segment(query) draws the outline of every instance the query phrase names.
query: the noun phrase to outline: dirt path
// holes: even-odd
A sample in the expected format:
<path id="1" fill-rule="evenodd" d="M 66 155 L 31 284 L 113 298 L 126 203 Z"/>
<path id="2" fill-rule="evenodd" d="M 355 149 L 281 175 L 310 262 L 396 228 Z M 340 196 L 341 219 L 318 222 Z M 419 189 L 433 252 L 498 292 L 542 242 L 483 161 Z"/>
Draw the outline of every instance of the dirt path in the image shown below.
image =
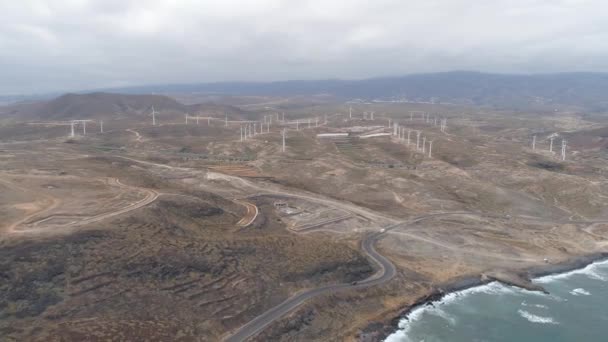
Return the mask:
<path id="1" fill-rule="evenodd" d="M 445 249 L 454 251 L 459 253 L 466 254 L 476 255 L 499 260 L 522 261 L 527 262 L 542 262 L 541 258 L 536 259 L 532 258 L 512 257 L 504 256 L 499 254 L 491 253 L 480 252 L 470 248 L 462 247 L 457 246 L 444 243 L 435 239 L 422 237 L 411 233 L 399 231 L 394 231 L 390 233 L 408 237 L 409 238 L 427 243 Z"/>
<path id="2" fill-rule="evenodd" d="M 15 184 L 8 180 L 0 178 L 0 182 L 11 189 L 20 192 L 26 193 L 30 193 L 34 197 L 43 197 L 43 199 L 35 201 L 34 209 L 30 211 L 22 218 L 14 222 L 8 224 L 4 229 L 6 233 L 10 234 L 22 232 L 15 229 L 24 223 L 37 216 L 51 211 L 57 207 L 61 204 L 60 200 L 56 198 L 46 194 L 40 193 L 33 194 L 33 191 L 19 186 Z"/>
<path id="3" fill-rule="evenodd" d="M 235 199 L 234 202 L 235 202 L 242 205 L 246 207 L 247 211 L 247 212 L 240 221 L 237 222 L 237 225 L 241 227 L 246 227 L 250 225 L 254 222 L 257 217 L 259 213 L 258 207 L 256 205 L 246 201 L 238 200 Z"/>
<path id="4" fill-rule="evenodd" d="M 126 129 L 126 131 L 130 132 L 134 134 L 135 134 L 136 138 L 137 143 L 138 142 L 142 142 L 142 137 L 139 132 L 136 131 L 131 129 Z"/>
<path id="5" fill-rule="evenodd" d="M 61 225 L 61 229 L 97 222 L 138 209 L 153 202 L 158 198 L 159 194 L 155 191 L 148 189 L 130 186 L 122 183 L 117 178 L 110 178 L 104 180 L 107 184 L 131 191 L 145 192 L 144 198 L 123 208 L 113 211 L 83 218 L 74 222 Z M 24 229 L 16 229 L 20 226 L 27 224 L 36 225 L 49 219 L 46 217 L 32 221 L 34 219 L 50 212 L 61 204 L 61 200 L 46 194 L 36 193 L 35 197 L 44 197 L 43 203 L 47 205 L 41 205 L 40 208 L 28 214 L 19 220 L 8 225 L 5 229 L 7 233 L 12 234 L 40 233 L 49 231 L 43 227 Z M 32 190 L 20 187 L 6 180 L 0 179 L 0 182 L 20 192 L 31 193 Z"/>

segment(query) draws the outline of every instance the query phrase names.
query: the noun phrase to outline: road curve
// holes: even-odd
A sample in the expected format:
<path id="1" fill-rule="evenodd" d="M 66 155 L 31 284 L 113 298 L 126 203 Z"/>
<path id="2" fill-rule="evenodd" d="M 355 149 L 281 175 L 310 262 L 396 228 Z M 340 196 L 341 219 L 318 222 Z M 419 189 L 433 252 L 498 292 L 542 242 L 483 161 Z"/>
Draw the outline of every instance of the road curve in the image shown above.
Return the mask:
<path id="1" fill-rule="evenodd" d="M 380 231 L 367 234 L 362 241 L 361 246 L 363 253 L 376 265 L 377 270 L 373 275 L 366 279 L 355 283 L 345 283 L 325 286 L 302 292 L 293 296 L 276 306 L 267 311 L 241 327 L 231 335 L 223 340 L 227 342 L 237 342 L 244 341 L 260 332 L 269 325 L 282 317 L 308 300 L 321 295 L 332 293 L 349 289 L 361 289 L 385 283 L 392 279 L 396 273 L 396 268 L 390 260 L 376 251 L 375 244 L 386 232 L 397 228 L 403 225 L 413 224 L 429 218 L 448 215 L 467 214 L 471 212 L 449 212 L 443 213 L 430 214 L 416 217 L 408 221 L 399 222 L 386 227 Z"/>

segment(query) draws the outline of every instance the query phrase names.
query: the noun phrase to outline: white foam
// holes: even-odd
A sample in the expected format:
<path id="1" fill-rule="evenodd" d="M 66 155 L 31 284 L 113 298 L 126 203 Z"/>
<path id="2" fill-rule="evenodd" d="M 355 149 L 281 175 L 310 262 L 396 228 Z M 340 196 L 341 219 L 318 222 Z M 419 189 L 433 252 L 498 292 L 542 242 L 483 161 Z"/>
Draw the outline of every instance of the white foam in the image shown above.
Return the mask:
<path id="1" fill-rule="evenodd" d="M 413 310 L 404 318 L 399 322 L 397 331 L 390 335 L 384 340 L 387 342 L 405 342 L 410 341 L 408 334 L 413 323 L 421 319 L 422 315 L 426 312 L 444 318 L 452 325 L 455 323 L 455 319 L 439 308 L 441 306 L 459 301 L 470 295 L 481 293 L 492 295 L 501 295 L 505 294 L 518 295 L 523 293 L 541 296 L 559 302 L 565 302 L 569 300 L 555 295 L 549 295 L 539 292 L 519 289 L 515 290 L 498 282 L 493 282 L 488 284 L 463 290 L 462 291 L 450 293 L 443 297 L 441 301 L 436 302 L 432 305 L 425 305 L 418 307 Z M 534 282 L 543 284 L 561 279 L 565 279 L 573 275 L 580 274 L 585 275 L 590 278 L 602 281 L 608 281 L 608 259 L 603 261 L 593 263 L 581 269 L 559 274 L 545 276 L 534 279 Z M 549 317 L 545 317 L 534 315 L 524 310 L 519 309 L 518 312 L 524 318 L 533 323 L 550 324 L 560 324 Z M 537 304 L 529 304 L 524 301 L 521 306 L 528 307 L 533 307 L 541 309 L 548 309 L 547 305 Z M 591 295 L 583 289 L 575 289 L 571 293 L 576 291 L 577 295 Z"/>
<path id="2" fill-rule="evenodd" d="M 554 319 L 550 317 L 544 317 L 535 315 L 528 312 L 520 309 L 518 312 L 522 317 L 533 323 L 548 324 L 559 324 L 558 322 L 554 321 Z"/>
<path id="3" fill-rule="evenodd" d="M 587 265 L 585 268 L 579 269 L 564 273 L 545 276 L 535 279 L 534 282 L 539 283 L 548 283 L 553 281 L 562 279 L 566 279 L 574 275 L 584 275 L 592 279 L 603 281 L 608 281 L 608 276 L 605 272 L 606 268 L 608 265 L 608 259 L 603 261 L 597 262 Z"/>
<path id="4" fill-rule="evenodd" d="M 423 305 L 414 309 L 399 322 L 397 331 L 387 337 L 384 342 L 402 342 L 409 341 L 408 334 L 413 323 L 421 319 L 424 313 L 440 317 L 446 320 L 450 325 L 455 325 L 457 320 L 440 308 L 440 307 L 457 302 L 473 294 L 477 294 L 481 293 L 493 295 L 512 294 L 516 293 L 513 289 L 498 282 L 493 282 L 488 284 L 450 293 L 446 295 L 439 301 L 433 303 L 433 305 Z"/>
<path id="5" fill-rule="evenodd" d="M 547 309 L 549 308 L 545 305 L 541 304 L 529 304 L 525 301 L 524 300 L 521 304 L 522 306 L 527 307 L 533 307 L 543 309 Z"/>
<path id="6" fill-rule="evenodd" d="M 571 291 L 570 290 L 570 294 L 576 296 L 583 295 L 588 296 L 592 294 L 582 288 L 577 288 Z"/>

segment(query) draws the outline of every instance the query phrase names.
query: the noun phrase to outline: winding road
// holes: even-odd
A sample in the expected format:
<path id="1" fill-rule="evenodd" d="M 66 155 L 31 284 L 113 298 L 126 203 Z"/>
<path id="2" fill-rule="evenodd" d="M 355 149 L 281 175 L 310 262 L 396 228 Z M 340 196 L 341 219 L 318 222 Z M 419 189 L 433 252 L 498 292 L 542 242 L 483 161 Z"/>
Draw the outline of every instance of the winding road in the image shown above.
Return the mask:
<path id="1" fill-rule="evenodd" d="M 386 227 L 379 231 L 367 234 L 361 242 L 361 248 L 366 257 L 376 265 L 377 271 L 370 277 L 361 281 L 352 283 L 344 283 L 325 286 L 302 292 L 293 296 L 262 314 L 240 328 L 224 340 L 230 342 L 244 341 L 260 332 L 269 325 L 282 317 L 308 300 L 318 296 L 345 290 L 365 288 L 386 283 L 396 275 L 396 267 L 390 260 L 376 251 L 375 244 L 380 238 L 388 232 L 394 229 L 416 223 L 426 219 L 441 216 L 463 214 L 471 214 L 468 212 L 450 212 L 431 214 L 416 217 L 408 221 L 399 222 Z"/>

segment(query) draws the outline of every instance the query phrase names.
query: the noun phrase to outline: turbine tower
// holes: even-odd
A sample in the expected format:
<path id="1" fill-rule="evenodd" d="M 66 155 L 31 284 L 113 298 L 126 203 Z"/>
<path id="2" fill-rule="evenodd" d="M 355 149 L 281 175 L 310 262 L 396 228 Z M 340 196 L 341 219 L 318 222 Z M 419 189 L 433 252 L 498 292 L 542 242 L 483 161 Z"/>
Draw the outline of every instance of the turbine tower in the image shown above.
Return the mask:
<path id="1" fill-rule="evenodd" d="M 74 137 L 75 135 L 75 123 L 76 122 L 72 121 L 70 123 L 71 128 L 70 137 Z"/>
<path id="2" fill-rule="evenodd" d="M 103 121 L 100 121 L 100 133 L 104 133 L 103 128 Z"/>
<path id="3" fill-rule="evenodd" d="M 428 157 L 431 158 L 432 158 L 432 152 L 433 140 L 429 141 L 429 152 Z"/>
<path id="4" fill-rule="evenodd" d="M 532 141 L 532 149 L 535 150 L 536 144 L 536 135 L 534 135 Z"/>
<path id="5" fill-rule="evenodd" d="M 156 113 L 154 108 L 152 105 L 152 120 L 153 126 L 156 126 L 156 122 L 155 115 Z"/>
<path id="6" fill-rule="evenodd" d="M 282 133 L 282 151 L 284 154 L 285 150 L 285 142 L 286 130 L 287 129 L 283 128 Z"/>
<path id="7" fill-rule="evenodd" d="M 550 153 L 553 153 L 553 143 L 554 139 L 552 136 L 550 139 L 550 147 L 549 149 Z"/>

